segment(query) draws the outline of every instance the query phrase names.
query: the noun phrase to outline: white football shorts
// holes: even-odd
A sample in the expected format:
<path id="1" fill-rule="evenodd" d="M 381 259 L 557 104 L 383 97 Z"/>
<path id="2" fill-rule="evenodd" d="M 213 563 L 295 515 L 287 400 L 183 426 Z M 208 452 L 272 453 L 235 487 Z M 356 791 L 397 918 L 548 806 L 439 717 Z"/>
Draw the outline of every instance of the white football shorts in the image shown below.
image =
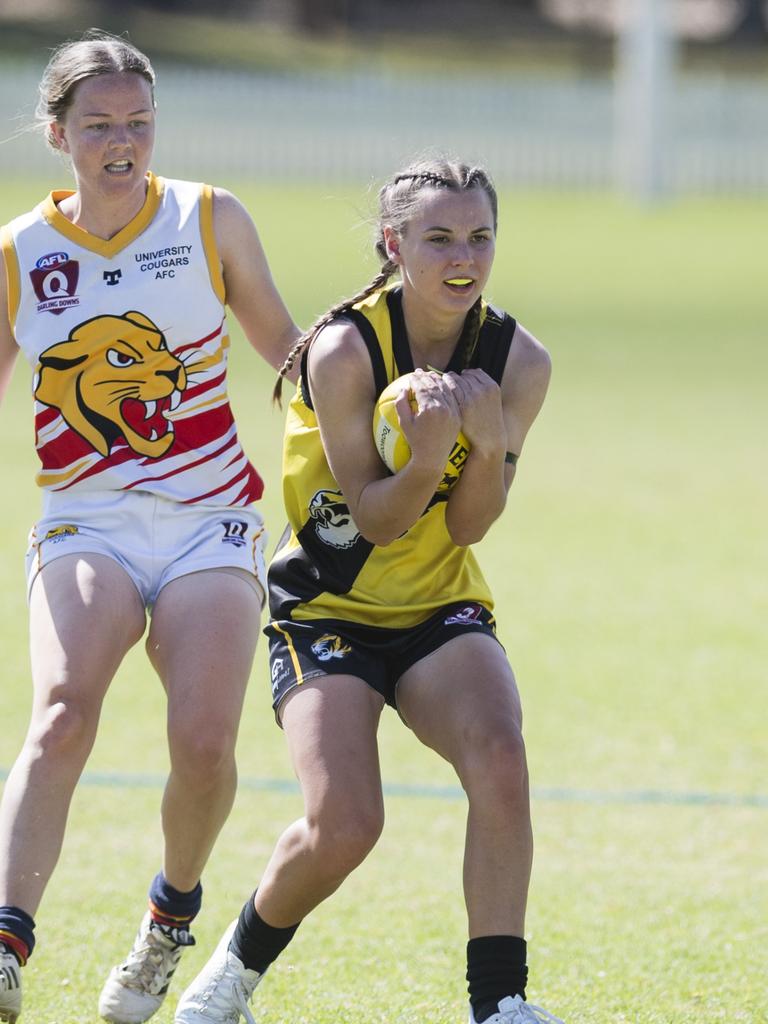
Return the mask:
<path id="1" fill-rule="evenodd" d="M 182 504 L 147 492 L 116 490 L 64 495 L 59 492 L 45 492 L 41 517 L 30 532 L 26 561 L 28 595 L 37 575 L 49 562 L 66 555 L 82 552 L 100 553 L 117 561 L 133 580 L 147 608 L 151 608 L 163 587 L 174 579 L 208 569 L 240 569 L 251 575 L 263 607 L 266 599 L 266 572 L 264 554 L 267 536 L 261 515 L 251 506 L 239 507 Z"/>

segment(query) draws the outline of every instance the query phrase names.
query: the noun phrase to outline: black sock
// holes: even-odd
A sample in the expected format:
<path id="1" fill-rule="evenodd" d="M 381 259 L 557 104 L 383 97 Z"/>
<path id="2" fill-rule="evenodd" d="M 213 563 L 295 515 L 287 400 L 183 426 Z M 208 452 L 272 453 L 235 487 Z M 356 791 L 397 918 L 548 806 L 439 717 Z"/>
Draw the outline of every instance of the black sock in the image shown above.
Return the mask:
<path id="1" fill-rule="evenodd" d="M 493 935 L 470 939 L 467 945 L 467 977 L 470 1000 L 476 1021 L 480 1024 L 498 1010 L 498 1002 L 505 997 L 519 995 L 524 999 L 528 972 L 526 964 L 527 948 L 525 940 L 516 936 L 504 935 Z"/>
<path id="2" fill-rule="evenodd" d="M 256 912 L 252 896 L 244 906 L 241 912 L 229 946 L 230 950 L 238 957 L 246 968 L 263 973 L 290 942 L 300 923 L 282 928 L 274 927 L 266 923 Z"/>

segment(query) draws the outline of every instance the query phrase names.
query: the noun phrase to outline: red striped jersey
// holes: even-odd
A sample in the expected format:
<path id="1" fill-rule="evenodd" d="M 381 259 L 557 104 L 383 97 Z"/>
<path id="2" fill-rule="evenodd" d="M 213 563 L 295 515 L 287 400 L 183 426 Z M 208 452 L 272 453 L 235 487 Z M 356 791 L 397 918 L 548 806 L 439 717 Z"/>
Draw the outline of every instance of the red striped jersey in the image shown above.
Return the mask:
<path id="1" fill-rule="evenodd" d="M 131 222 L 109 241 L 94 236 L 65 218 L 56 205 L 71 192 L 54 192 L 32 211 L 12 221 L 0 234 L 7 269 L 10 323 L 16 339 L 32 367 L 36 444 L 41 465 L 36 479 L 41 487 L 57 491 L 140 489 L 183 503 L 241 506 L 260 498 L 264 485 L 240 446 L 226 388 L 229 337 L 225 315 L 225 287 L 213 229 L 213 192 L 210 186 L 150 176 L 144 207 Z"/>

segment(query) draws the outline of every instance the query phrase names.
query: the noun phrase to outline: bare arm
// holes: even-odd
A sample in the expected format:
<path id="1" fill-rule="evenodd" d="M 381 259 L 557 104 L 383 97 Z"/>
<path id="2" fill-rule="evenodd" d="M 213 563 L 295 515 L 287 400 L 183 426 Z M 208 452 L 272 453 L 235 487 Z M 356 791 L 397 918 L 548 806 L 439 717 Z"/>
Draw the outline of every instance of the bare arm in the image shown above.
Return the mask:
<path id="1" fill-rule="evenodd" d="M 332 324 L 320 333 L 310 348 L 309 367 L 312 395 L 324 447 L 331 470 L 344 495 L 358 530 L 370 542 L 384 547 L 406 532 L 421 516 L 441 481 L 446 461 L 459 428 L 459 411 L 440 399 L 435 375 L 426 373 L 413 384 L 420 411 L 414 415 L 405 392 L 397 404 L 412 450 L 412 459 L 396 475 L 390 476 L 379 456 L 373 440 L 372 419 L 376 395 L 369 357 L 357 328 L 350 324 Z"/>
<path id="2" fill-rule="evenodd" d="M 227 303 L 240 324 L 251 345 L 276 369 L 282 365 L 299 332 L 283 302 L 272 279 L 266 257 L 253 221 L 245 208 L 235 196 L 222 188 L 214 190 L 214 231 L 218 250 L 222 263 Z M 295 371 L 290 377 L 295 380 Z"/>
<path id="3" fill-rule="evenodd" d="M 2 401 L 10 381 L 18 350 L 11 328 L 9 320 L 8 299 L 8 286 L 7 282 L 5 260 L 0 248 L 0 401 Z"/>
<path id="4" fill-rule="evenodd" d="M 479 541 L 505 508 L 507 494 L 515 475 L 515 464 L 505 462 L 506 452 L 519 456 L 527 434 L 544 401 L 551 373 L 551 362 L 548 353 L 532 335 L 518 324 L 512 343 L 500 388 L 481 370 L 464 370 L 459 381 L 448 379 L 446 384 L 457 389 L 462 410 L 462 429 L 472 446 L 461 477 L 451 492 L 446 511 L 446 523 L 454 543 L 464 546 Z"/>

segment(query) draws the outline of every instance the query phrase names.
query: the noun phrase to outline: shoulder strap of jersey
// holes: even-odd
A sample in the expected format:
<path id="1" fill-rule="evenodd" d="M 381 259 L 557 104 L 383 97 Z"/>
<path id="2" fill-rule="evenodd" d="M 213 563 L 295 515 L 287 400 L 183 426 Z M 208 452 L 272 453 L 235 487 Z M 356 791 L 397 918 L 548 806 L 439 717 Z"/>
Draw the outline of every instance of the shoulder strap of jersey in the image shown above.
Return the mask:
<path id="1" fill-rule="evenodd" d="M 375 330 L 369 320 L 358 310 L 351 308 L 344 311 L 337 319 L 350 321 L 357 327 L 364 341 L 370 357 L 373 371 L 376 394 L 380 394 L 388 384 L 386 368 L 384 360 Z M 300 381 L 303 401 L 308 407 L 314 411 L 309 385 L 307 363 L 309 345 L 302 355 Z"/>
<path id="2" fill-rule="evenodd" d="M 3 254 L 5 266 L 7 297 L 7 306 L 8 322 L 13 333 L 15 333 L 16 318 L 19 310 L 21 293 L 21 279 L 19 261 L 9 225 L 5 225 L 0 228 L 0 248 Z"/>
<path id="3" fill-rule="evenodd" d="M 485 370 L 499 385 L 502 379 L 510 347 L 518 321 L 503 311 L 488 305 L 485 318 L 480 330 L 477 343 L 472 359 L 472 366 Z"/>
<path id="4" fill-rule="evenodd" d="M 402 305 L 402 286 L 399 285 L 390 289 L 386 293 L 386 301 L 390 319 L 392 344 L 392 348 L 397 374 L 402 375 L 415 371 L 414 365 L 409 343 Z"/>

